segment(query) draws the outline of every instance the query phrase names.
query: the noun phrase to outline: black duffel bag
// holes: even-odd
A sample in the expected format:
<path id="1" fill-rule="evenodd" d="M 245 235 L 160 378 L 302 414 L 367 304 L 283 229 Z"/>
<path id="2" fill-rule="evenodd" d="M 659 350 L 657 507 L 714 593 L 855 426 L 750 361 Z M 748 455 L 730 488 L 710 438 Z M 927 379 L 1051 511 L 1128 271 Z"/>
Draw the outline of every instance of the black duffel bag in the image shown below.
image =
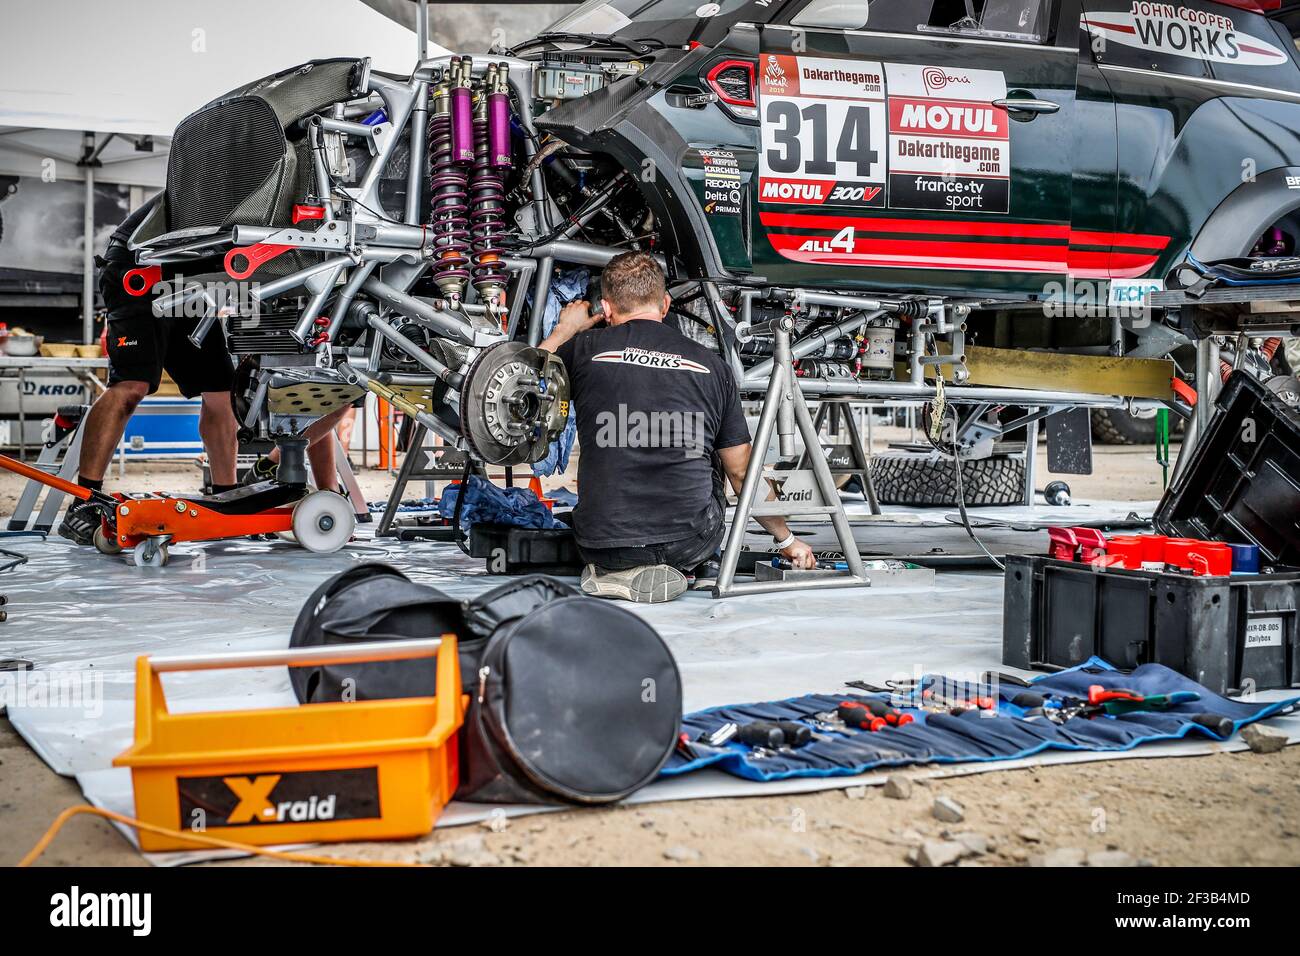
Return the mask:
<path id="1" fill-rule="evenodd" d="M 291 647 L 426 638 L 449 632 L 457 634 L 464 691 L 471 696 L 462 736 L 459 800 L 496 803 L 605 803 L 622 799 L 653 780 L 673 751 L 681 720 L 681 682 L 674 659 L 658 634 L 638 614 L 582 594 L 560 581 L 542 576 L 520 578 L 468 601 L 457 600 L 431 586 L 417 584 L 389 565 L 366 564 L 341 573 L 322 584 L 305 603 L 292 632 Z M 301 703 L 432 695 L 437 688 L 433 660 L 413 660 L 289 669 Z"/>

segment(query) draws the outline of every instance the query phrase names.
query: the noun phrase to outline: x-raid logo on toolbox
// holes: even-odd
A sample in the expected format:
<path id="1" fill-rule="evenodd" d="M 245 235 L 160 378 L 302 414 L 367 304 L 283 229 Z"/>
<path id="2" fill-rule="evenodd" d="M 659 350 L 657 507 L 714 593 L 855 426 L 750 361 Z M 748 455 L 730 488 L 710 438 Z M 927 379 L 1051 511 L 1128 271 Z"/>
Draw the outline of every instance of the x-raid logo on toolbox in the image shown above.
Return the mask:
<path id="1" fill-rule="evenodd" d="M 709 369 L 698 363 L 676 354 L 653 351 L 632 347 L 619 350 L 612 350 L 595 354 L 591 357 L 591 362 L 621 364 L 652 368 L 658 368 L 685 371 L 703 374 L 711 374 Z"/>
<path id="2" fill-rule="evenodd" d="M 295 823 L 322 822 L 349 819 L 372 819 L 380 816 L 377 767 L 338 770 L 292 771 L 244 776 L 222 776 L 179 778 L 178 787 L 182 826 L 227 827 Z"/>
<path id="3" fill-rule="evenodd" d="M 1199 10 L 1167 3 L 1136 1 L 1127 12 L 1109 12 L 1084 15 L 1081 24 L 1092 33 L 1123 46 L 1159 53 L 1213 62 L 1246 66 L 1273 66 L 1289 62 L 1288 54 L 1265 40 L 1237 30 L 1231 17 L 1206 10 Z"/>

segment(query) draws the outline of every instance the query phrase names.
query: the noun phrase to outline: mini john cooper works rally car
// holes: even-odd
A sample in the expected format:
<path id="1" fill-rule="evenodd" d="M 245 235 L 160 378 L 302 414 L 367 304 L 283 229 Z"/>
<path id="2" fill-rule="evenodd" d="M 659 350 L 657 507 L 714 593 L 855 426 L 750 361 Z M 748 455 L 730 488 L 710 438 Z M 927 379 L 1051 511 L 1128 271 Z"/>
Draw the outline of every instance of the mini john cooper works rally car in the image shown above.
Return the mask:
<path id="1" fill-rule="evenodd" d="M 813 396 L 947 402 L 964 410 L 940 450 L 989 461 L 1008 448 L 1005 409 L 1107 408 L 1112 422 L 1163 403 L 1185 412 L 1191 369 L 1168 358 L 1198 341 L 1224 344 L 1223 360 L 1267 376 L 1289 372 L 1273 333 L 1290 334 L 1299 319 L 1285 304 L 1259 309 L 1260 290 L 1296 282 L 1300 197 L 1300 5 L 1247 0 L 1156 3 L 1105 0 L 592 0 L 513 50 L 422 59 L 409 77 L 378 73 L 366 59 L 315 61 L 235 90 L 184 119 L 173 138 L 165 197 L 131 239 L 160 312 L 199 302 L 201 335 L 221 321 L 241 370 L 237 410 L 247 430 L 274 437 L 298 435 L 313 420 L 371 390 L 488 463 L 537 461 L 568 415 L 565 369 L 540 349 L 548 303 L 582 290 L 615 253 L 635 248 L 659 255 L 673 283 L 674 319 L 686 333 L 719 349 L 748 393 L 765 385 L 773 346 L 768 319 L 792 315 L 802 390 Z M 1219 355 L 1200 349 L 1199 388 L 1220 374 Z M 214 295 L 219 280 L 250 284 L 247 297 Z"/>

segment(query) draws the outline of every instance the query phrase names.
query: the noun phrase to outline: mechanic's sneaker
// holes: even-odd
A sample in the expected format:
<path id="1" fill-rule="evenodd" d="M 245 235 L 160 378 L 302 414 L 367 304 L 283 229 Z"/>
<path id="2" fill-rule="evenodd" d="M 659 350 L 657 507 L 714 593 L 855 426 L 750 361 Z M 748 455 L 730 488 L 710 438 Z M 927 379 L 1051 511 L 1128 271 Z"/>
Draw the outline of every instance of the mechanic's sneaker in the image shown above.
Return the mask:
<path id="1" fill-rule="evenodd" d="M 67 509 L 58 529 L 59 535 L 80 545 L 89 546 L 94 544 L 94 533 L 102 524 L 102 512 L 97 506 L 85 501 L 77 501 Z"/>
<path id="2" fill-rule="evenodd" d="M 581 577 L 581 590 L 588 595 L 605 598 L 626 600 L 637 603 L 663 603 L 676 599 L 687 590 L 687 579 L 678 569 L 665 565 L 643 566 L 621 571 L 603 571 L 590 564 L 585 567 Z"/>
<path id="3" fill-rule="evenodd" d="M 246 486 L 272 480 L 276 477 L 278 465 L 266 456 L 260 456 L 254 464 L 245 474 L 240 482 L 241 485 Z"/>

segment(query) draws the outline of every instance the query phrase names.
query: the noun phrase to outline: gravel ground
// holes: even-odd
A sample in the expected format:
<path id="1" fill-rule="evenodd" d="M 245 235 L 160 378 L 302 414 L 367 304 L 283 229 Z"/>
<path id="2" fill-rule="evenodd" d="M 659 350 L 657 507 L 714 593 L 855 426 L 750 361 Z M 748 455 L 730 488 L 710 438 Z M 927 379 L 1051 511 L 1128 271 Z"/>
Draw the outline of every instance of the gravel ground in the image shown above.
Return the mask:
<path id="1" fill-rule="evenodd" d="M 1194 758 L 1137 758 L 931 780 L 897 777 L 888 794 L 880 787 L 789 796 L 724 799 L 557 813 L 434 832 L 416 846 L 419 859 L 449 865 L 1031 865 L 1036 864 L 1139 865 L 1298 865 L 1300 854 L 1300 747 L 1274 754 L 1226 753 Z M 34 843 L 60 809 L 82 802 L 76 783 L 53 774 L 4 721 L 0 723 L 0 865 L 12 864 Z M 1147 500 L 1160 496 L 1160 479 L 1150 447 L 1097 447 L 1094 476 L 1067 476 L 1075 496 Z M 107 822 L 81 817 L 70 824 L 41 861 L 53 865 L 144 865 L 142 860 Z M 198 485 L 193 466 L 134 464 L 123 487 L 184 490 Z M 325 849 L 322 853 L 376 859 L 410 855 L 410 845 L 359 844 Z M 368 470 L 360 474 L 367 497 L 382 498 L 391 481 L 386 473 Z M 0 473 L 0 515 L 10 512 L 22 484 Z M 944 822 L 934 816 L 937 799 L 955 803 L 958 822 Z M 1039 485 L 1049 480 L 1044 453 L 1040 448 Z M 878 428 L 877 443 L 906 436 Z M 572 474 L 546 484 L 575 486 Z M 262 865 L 253 860 L 218 865 Z"/>

